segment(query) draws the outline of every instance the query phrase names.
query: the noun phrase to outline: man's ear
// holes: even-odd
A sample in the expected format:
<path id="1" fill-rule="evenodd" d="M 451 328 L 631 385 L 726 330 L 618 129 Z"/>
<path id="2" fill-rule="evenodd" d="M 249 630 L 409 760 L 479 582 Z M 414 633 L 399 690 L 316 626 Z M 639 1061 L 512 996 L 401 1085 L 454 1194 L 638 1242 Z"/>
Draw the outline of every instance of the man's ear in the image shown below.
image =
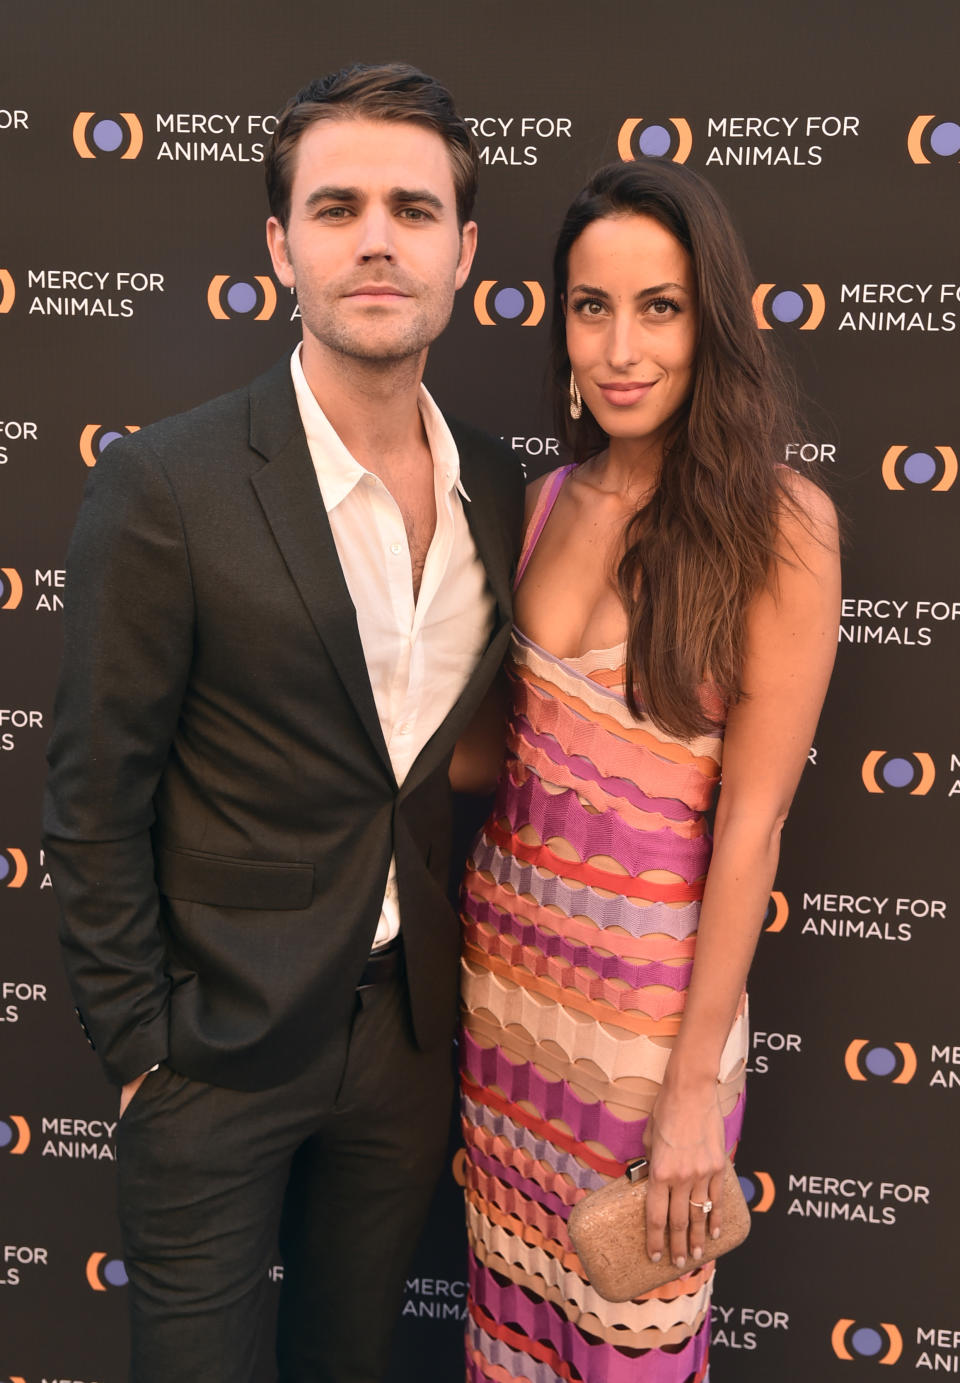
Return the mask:
<path id="1" fill-rule="evenodd" d="M 288 256 L 286 233 L 282 224 L 276 217 L 272 216 L 266 221 L 266 240 L 276 276 L 284 286 L 291 288 L 295 287 L 295 274 L 293 266 Z"/>
<path id="2" fill-rule="evenodd" d="M 473 221 L 465 222 L 461 231 L 460 256 L 455 277 L 455 286 L 458 290 L 466 281 L 470 272 L 477 247 L 478 231 L 477 223 Z"/>

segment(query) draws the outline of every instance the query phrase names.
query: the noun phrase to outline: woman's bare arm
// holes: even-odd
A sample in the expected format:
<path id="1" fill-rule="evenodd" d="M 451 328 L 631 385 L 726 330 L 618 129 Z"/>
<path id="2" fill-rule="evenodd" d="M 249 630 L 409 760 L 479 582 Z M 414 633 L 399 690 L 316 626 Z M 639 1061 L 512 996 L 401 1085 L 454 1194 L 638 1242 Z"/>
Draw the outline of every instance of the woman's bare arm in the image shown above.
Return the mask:
<path id="1" fill-rule="evenodd" d="M 648 1199 L 648 1250 L 652 1255 L 666 1248 L 677 1262 L 703 1249 L 704 1217 L 689 1218 L 689 1200 L 714 1202 L 710 1231 L 719 1228 L 724 1140 L 716 1084 L 721 1054 L 739 1005 L 777 868 L 781 832 L 814 735 L 836 652 L 840 589 L 837 525 L 832 505 L 820 491 L 798 477 L 791 481 L 800 513 L 783 513 L 774 579 L 748 611 L 743 700 L 729 712 L 724 742 L 722 785 L 718 801 L 713 852 L 702 905 L 694 967 L 681 1026 L 647 1130 L 652 1182 Z"/>

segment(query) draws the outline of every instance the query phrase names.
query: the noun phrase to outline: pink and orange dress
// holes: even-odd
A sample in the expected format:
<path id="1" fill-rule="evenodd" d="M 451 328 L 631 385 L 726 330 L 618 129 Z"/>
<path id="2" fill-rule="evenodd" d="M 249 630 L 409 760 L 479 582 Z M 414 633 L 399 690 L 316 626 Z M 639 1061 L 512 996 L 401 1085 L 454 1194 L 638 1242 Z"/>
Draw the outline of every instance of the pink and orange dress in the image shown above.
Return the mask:
<path id="1" fill-rule="evenodd" d="M 643 1133 L 679 1028 L 695 951 L 699 909 L 712 845 L 705 817 L 719 782 L 722 733 L 684 742 L 631 715 L 624 698 L 624 646 L 560 660 L 516 630 L 507 666 L 513 692 L 507 755 L 493 811 L 472 852 L 461 895 L 464 930 L 461 1056 L 462 1119 L 466 1150 L 461 1162 L 470 1246 L 467 1358 L 468 1383 L 578 1383 L 700 1383 L 707 1371 L 712 1264 L 629 1304 L 608 1304 L 589 1287 L 566 1233 L 569 1210 L 584 1194 L 622 1173 L 625 1162 L 643 1153 Z M 719 1076 L 728 1150 L 737 1142 L 742 1115 L 748 1026 L 742 1009 L 726 1044 Z M 547 479 L 529 526 L 518 581 L 571 468 L 566 466 Z"/>

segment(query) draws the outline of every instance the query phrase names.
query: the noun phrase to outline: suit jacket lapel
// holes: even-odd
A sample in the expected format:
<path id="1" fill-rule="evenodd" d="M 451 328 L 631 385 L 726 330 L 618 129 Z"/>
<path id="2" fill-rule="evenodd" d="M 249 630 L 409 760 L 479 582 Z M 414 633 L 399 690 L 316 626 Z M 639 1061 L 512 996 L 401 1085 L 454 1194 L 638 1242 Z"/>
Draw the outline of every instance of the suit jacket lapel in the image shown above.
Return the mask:
<path id="1" fill-rule="evenodd" d="M 250 442 L 253 449 L 266 458 L 267 464 L 250 479 L 281 553 L 318 634 L 372 742 L 391 776 L 393 771 L 380 724 L 361 643 L 355 612 L 346 584 L 299 415 L 290 374 L 288 357 L 250 385 Z"/>
<path id="2" fill-rule="evenodd" d="M 478 458 L 470 442 L 453 422 L 451 427 L 460 455 L 462 484 L 470 499 L 463 506 L 470 530 L 487 574 L 498 608 L 496 624 L 512 621 L 512 603 L 511 570 L 514 555 L 510 550 L 508 534 L 490 490 L 490 478 L 483 464 L 482 458 Z"/>

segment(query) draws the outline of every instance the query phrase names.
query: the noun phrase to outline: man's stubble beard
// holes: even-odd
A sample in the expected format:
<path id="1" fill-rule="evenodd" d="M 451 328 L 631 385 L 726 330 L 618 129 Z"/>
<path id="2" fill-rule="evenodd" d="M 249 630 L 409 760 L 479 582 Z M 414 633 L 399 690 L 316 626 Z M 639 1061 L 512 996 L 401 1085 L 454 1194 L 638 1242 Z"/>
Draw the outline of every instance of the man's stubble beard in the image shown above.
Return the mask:
<path id="1" fill-rule="evenodd" d="M 420 357 L 445 329 L 452 313 L 454 301 L 454 289 L 452 283 L 448 294 L 434 302 L 428 303 L 414 320 L 409 322 L 397 333 L 388 335 L 386 340 L 378 339 L 380 334 L 376 326 L 368 332 L 339 318 L 335 307 L 328 307 L 322 302 L 305 301 L 297 294 L 304 327 L 323 346 L 337 356 L 371 365 L 393 366 Z"/>

